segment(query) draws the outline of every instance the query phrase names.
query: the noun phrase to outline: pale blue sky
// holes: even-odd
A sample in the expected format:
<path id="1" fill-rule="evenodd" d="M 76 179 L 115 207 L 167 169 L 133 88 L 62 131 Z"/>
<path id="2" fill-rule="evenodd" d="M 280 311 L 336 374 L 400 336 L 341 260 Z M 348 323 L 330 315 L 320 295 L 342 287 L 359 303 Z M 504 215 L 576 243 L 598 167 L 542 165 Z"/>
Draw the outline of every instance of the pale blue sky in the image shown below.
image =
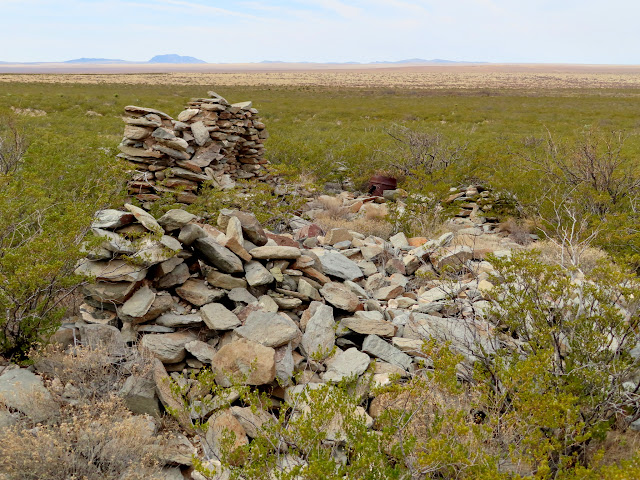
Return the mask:
<path id="1" fill-rule="evenodd" d="M 59 61 L 82 57 L 117 58 L 127 60 L 147 60 L 156 54 L 173 53 L 192 56 L 214 63 L 239 63 L 269 60 L 327 62 L 394 60 L 414 58 L 501 62 L 526 62 L 640 64 L 640 2 L 631 0 L 285 0 L 259 1 L 173 0 L 0 0 L 0 61 Z"/>

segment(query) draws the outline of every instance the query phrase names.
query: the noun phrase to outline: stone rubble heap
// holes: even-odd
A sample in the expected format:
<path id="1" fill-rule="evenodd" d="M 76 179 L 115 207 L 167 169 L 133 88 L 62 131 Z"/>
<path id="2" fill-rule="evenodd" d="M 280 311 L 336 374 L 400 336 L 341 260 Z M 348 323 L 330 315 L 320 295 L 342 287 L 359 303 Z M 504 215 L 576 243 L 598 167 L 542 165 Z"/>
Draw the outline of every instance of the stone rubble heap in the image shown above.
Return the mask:
<path id="1" fill-rule="evenodd" d="M 123 119 L 125 123 L 124 138 L 119 147 L 121 152 L 118 156 L 130 162 L 135 169 L 128 183 L 128 193 L 144 203 L 158 200 L 165 194 L 174 194 L 180 203 L 190 204 L 196 200 L 199 187 L 204 182 L 210 182 L 222 189 L 233 188 L 236 179 L 251 179 L 264 180 L 268 178 L 263 142 L 268 136 L 265 126 L 250 102 L 231 104 L 214 92 L 208 92 L 211 98 L 201 98 L 192 100 L 176 119 L 163 112 L 154 109 L 127 105 Z"/>
<path id="2" fill-rule="evenodd" d="M 392 375 L 408 376 L 423 359 L 422 342 L 430 338 L 446 339 L 465 352 L 469 369 L 474 359 L 463 346 L 480 340 L 487 353 L 494 348 L 487 333 L 493 327 L 483 318 L 491 306 L 490 263 L 483 259 L 487 252 L 507 256 L 515 245 L 494 233 L 446 233 L 436 240 L 408 239 L 402 232 L 386 240 L 341 228 L 323 232 L 319 226 L 299 218 L 292 220 L 293 234 L 281 235 L 266 231 L 251 213 L 223 209 L 214 227 L 182 209 L 172 209 L 157 219 L 137 206 L 126 204 L 126 209 L 98 211 L 92 230 L 101 245 L 92 248 L 76 271 L 95 279 L 84 287 L 85 301 L 80 308 L 81 316 L 60 330 L 88 345 L 106 339 L 117 344 L 134 343 L 156 356 L 153 379 L 130 377 L 121 393 L 133 412 L 158 416 L 160 403 L 171 410 L 181 406 L 166 382 L 171 377 L 190 392 L 191 411 L 180 415 L 179 422 L 201 456 L 213 458 L 224 428 L 233 430 L 240 445 L 255 436 L 255 412 L 232 403 L 238 398 L 232 385 L 239 380 L 270 394 L 274 406 L 318 384 L 334 384 L 345 378 L 359 378 L 358 384 L 388 384 Z M 224 403 L 233 406 L 221 409 L 208 392 L 200 391 L 188 374 L 208 368 L 216 374 L 216 383 L 229 391 Z M 364 397 L 361 414 L 371 426 L 385 407 L 384 399 Z M 209 422 L 207 433 L 198 436 L 191 423 L 196 419 Z M 260 411 L 259 423 L 273 418 L 269 411 Z M 454 282 L 438 275 L 444 271 L 458 275 Z M 485 249 L 474 249 L 481 235 Z"/>

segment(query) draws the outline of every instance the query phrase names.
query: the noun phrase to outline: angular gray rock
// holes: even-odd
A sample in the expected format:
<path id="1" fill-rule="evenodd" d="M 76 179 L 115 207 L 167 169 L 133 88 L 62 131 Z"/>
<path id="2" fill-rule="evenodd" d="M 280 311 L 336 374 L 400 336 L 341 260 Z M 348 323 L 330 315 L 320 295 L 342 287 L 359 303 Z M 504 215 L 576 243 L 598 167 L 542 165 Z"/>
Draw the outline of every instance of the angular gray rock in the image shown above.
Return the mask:
<path id="1" fill-rule="evenodd" d="M 213 266 L 225 273 L 237 273 L 244 272 L 243 264 L 240 258 L 235 255 L 235 254 L 212 239 L 208 237 L 206 238 L 198 238 L 193 244 L 196 250 L 201 253 L 205 260 Z"/>
<path id="2" fill-rule="evenodd" d="M 280 246 L 261 246 L 253 249 L 249 252 L 253 258 L 257 259 L 266 260 L 270 259 L 275 260 L 285 259 L 286 260 L 294 260 L 300 257 L 301 255 L 300 249 L 296 247 Z"/>
<path id="3" fill-rule="evenodd" d="M 412 358 L 375 335 L 368 335 L 363 342 L 362 351 L 374 356 L 394 365 L 401 367 L 408 370 L 412 362 Z"/>
<path id="4" fill-rule="evenodd" d="M 200 361 L 206 364 L 210 364 L 216 352 L 215 348 L 208 344 L 199 340 L 195 340 L 185 344 L 185 349 Z"/>
<path id="5" fill-rule="evenodd" d="M 354 280 L 363 276 L 363 273 L 356 263 L 340 253 L 334 252 L 328 252 L 319 257 L 320 262 L 326 275 L 333 276 L 345 280 Z"/>
<path id="6" fill-rule="evenodd" d="M 147 414 L 157 418 L 161 417 L 159 405 L 159 400 L 156 394 L 156 386 L 153 380 L 143 377 L 132 375 L 125 382 L 119 393 L 127 407 L 134 413 L 143 415 Z"/>
<path id="7" fill-rule="evenodd" d="M 161 362 L 169 364 L 181 362 L 186 356 L 185 344 L 190 342 L 196 339 L 195 335 L 189 332 L 175 332 L 177 333 L 159 334 L 151 334 L 143 336 L 140 344 L 145 348 L 149 349 Z"/>
<path id="8" fill-rule="evenodd" d="M 59 405 L 44 386 L 41 378 L 28 370 L 20 368 L 16 368 L 5 372 L 0 377 L 0 402 L 10 409 L 16 410 L 24 414 L 36 423 L 43 422 L 57 415 L 59 411 Z"/>
<path id="9" fill-rule="evenodd" d="M 148 230 L 154 233 L 164 234 L 163 228 L 160 225 L 155 219 L 154 217 L 144 210 L 136 206 L 129 204 L 125 204 L 124 207 L 131 212 L 138 221 Z"/>
<path id="10" fill-rule="evenodd" d="M 116 229 L 131 223 L 136 219 L 131 212 L 125 212 L 113 209 L 107 209 L 96 212 L 94 220 L 91 226 L 92 228 L 109 229 Z"/>
<path id="11" fill-rule="evenodd" d="M 301 349 L 306 356 L 318 360 L 322 360 L 328 356 L 335 346 L 335 330 L 336 326 L 333 314 L 333 310 L 330 306 L 319 304 L 315 310 L 315 312 L 308 321 L 301 342 Z"/>
<path id="12" fill-rule="evenodd" d="M 206 273 L 206 278 L 209 284 L 214 287 L 222 288 L 228 290 L 235 288 L 247 288 L 247 282 L 245 279 L 237 277 L 217 271 L 213 269 Z"/>
<path id="13" fill-rule="evenodd" d="M 151 290 L 148 286 L 143 286 L 136 291 L 121 307 L 120 312 L 127 317 L 139 318 L 144 316 L 148 312 L 156 297 L 156 293 Z"/>
<path id="14" fill-rule="evenodd" d="M 199 313 L 189 314 L 164 313 L 155 319 L 155 324 L 161 326 L 174 328 L 181 327 L 189 327 L 198 326 L 203 323 L 203 319 Z"/>
<path id="15" fill-rule="evenodd" d="M 235 329 L 235 333 L 247 339 L 261 344 L 268 347 L 279 347 L 288 343 L 300 336 L 301 332 L 293 321 L 279 314 L 259 311 L 256 311 L 249 314 L 243 326 Z"/>
<path id="16" fill-rule="evenodd" d="M 370 363 L 371 359 L 366 353 L 360 352 L 357 348 L 353 347 L 344 351 L 338 350 L 334 356 L 327 361 L 327 369 L 321 377 L 326 382 L 339 382 L 345 378 L 353 377 L 357 377 L 363 374 L 367 369 Z"/>
<path id="17" fill-rule="evenodd" d="M 340 325 L 347 328 L 352 331 L 362 334 L 369 335 L 371 334 L 386 337 L 392 337 L 395 335 L 397 328 L 393 323 L 382 320 L 377 320 L 359 317 L 348 317 L 350 318 L 345 318 L 340 321 Z"/>
<path id="18" fill-rule="evenodd" d="M 359 299 L 350 289 L 341 283 L 329 282 L 324 285 L 320 291 L 321 294 L 327 302 L 338 308 L 351 312 L 355 311 L 359 304 Z"/>
<path id="19" fill-rule="evenodd" d="M 223 305 L 218 303 L 211 303 L 203 306 L 200 310 L 201 316 L 207 327 L 213 330 L 231 330 L 241 325 L 241 323 L 237 316 Z"/>
<path id="20" fill-rule="evenodd" d="M 260 263 L 256 261 L 249 261 L 245 266 L 245 274 L 246 280 L 249 285 L 254 287 L 256 286 L 267 285 L 271 283 L 275 280 L 273 275 Z"/>
<path id="21" fill-rule="evenodd" d="M 181 286 L 176 289 L 176 293 L 182 298 L 194 305 L 200 307 L 206 304 L 222 299 L 226 294 L 224 290 L 218 289 L 211 289 L 206 285 L 204 280 L 190 278 Z"/>

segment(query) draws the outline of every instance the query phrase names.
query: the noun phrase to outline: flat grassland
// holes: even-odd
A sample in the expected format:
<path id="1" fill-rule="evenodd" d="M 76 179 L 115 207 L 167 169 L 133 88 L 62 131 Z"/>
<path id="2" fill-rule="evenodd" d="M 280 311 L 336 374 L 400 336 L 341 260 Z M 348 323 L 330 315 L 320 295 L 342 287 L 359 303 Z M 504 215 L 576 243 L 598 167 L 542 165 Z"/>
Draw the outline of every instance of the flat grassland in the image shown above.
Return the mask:
<path id="1" fill-rule="evenodd" d="M 274 64 L 187 65 L 141 64 L 92 65 L 64 64 L 43 64 L 21 65 L 0 64 L 0 82 L 72 83 L 93 84 L 200 85 L 266 86 L 297 87 L 304 86 L 325 87 L 440 89 L 542 89 L 573 88 L 607 89 L 612 88 L 640 88 L 640 66 L 506 64 L 406 65 L 380 64 L 358 65 L 306 64 Z"/>
<path id="2" fill-rule="evenodd" d="M 0 114 L 11 113 L 13 109 L 38 109 L 47 113 L 41 117 L 20 116 L 20 121 L 31 133 L 41 155 L 59 156 L 61 151 L 47 145 L 63 144 L 72 161 L 89 161 L 96 148 L 116 150 L 123 128 L 121 117 L 124 106 L 132 104 L 156 108 L 176 116 L 190 98 L 204 96 L 208 90 L 215 90 L 232 102 L 252 100 L 262 115 L 272 136 L 267 143 L 267 158 L 299 175 L 303 173 L 322 182 L 347 177 L 361 183 L 373 172 L 392 168 L 399 153 L 389 131 L 400 125 L 416 131 L 437 132 L 450 142 L 468 143 L 469 170 L 464 175 L 510 189 L 529 181 L 523 174 L 518 156 L 513 154 L 533 139 L 551 134 L 557 139 L 571 141 L 591 126 L 606 130 L 624 130 L 628 135 L 627 154 L 640 155 L 638 132 L 640 128 L 640 66 L 505 65 L 399 66 L 296 65 L 280 64 L 178 66 L 146 65 L 80 66 L 76 65 L 18 66 L 24 71 L 49 73 L 5 73 L 14 67 L 0 64 Z"/>

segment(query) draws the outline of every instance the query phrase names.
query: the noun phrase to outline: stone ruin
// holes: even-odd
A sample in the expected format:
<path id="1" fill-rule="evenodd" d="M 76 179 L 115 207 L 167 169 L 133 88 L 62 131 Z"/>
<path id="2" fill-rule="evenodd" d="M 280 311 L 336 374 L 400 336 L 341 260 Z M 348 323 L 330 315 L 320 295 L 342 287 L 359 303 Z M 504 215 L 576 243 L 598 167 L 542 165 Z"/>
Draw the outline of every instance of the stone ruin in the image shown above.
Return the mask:
<path id="1" fill-rule="evenodd" d="M 119 157 L 131 163 L 133 171 L 127 186 L 129 194 L 144 204 L 155 201 L 168 194 L 173 194 L 179 203 L 192 204 L 197 198 L 198 190 L 205 181 L 221 189 L 233 188 L 237 179 L 267 180 L 269 175 L 266 169 L 267 161 L 264 157 L 264 141 L 269 137 L 264 125 L 251 102 L 231 104 L 214 92 L 208 92 L 210 98 L 200 98 L 192 100 L 176 119 L 159 110 L 135 106 L 126 106 L 123 119 L 125 123 L 124 138 L 119 146 L 120 152 Z"/>

